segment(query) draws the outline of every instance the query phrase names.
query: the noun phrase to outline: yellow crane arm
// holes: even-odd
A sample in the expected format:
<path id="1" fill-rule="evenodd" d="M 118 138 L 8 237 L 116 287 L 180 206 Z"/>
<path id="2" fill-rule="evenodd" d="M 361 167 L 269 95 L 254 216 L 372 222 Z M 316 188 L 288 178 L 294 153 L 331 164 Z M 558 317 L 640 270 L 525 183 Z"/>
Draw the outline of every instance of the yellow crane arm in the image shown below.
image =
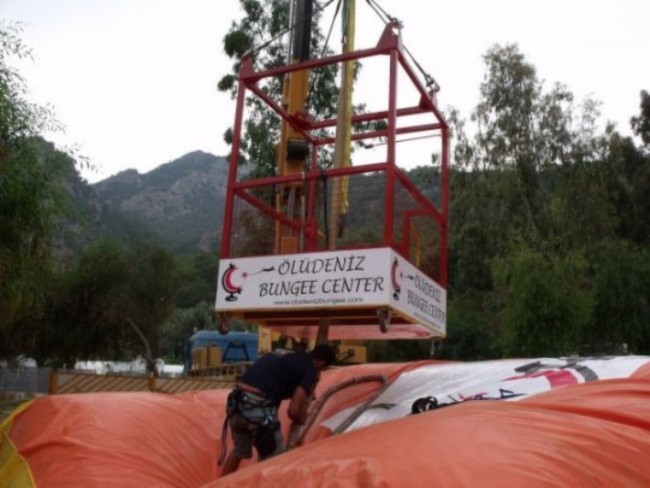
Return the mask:
<path id="1" fill-rule="evenodd" d="M 348 61 L 343 64 L 341 76 L 341 86 L 338 103 L 336 134 L 335 140 L 334 167 L 339 168 L 351 165 L 351 134 L 352 100 L 354 76 L 354 61 Z M 334 180 L 332 187 L 331 207 L 329 212 L 328 233 L 329 240 L 328 249 L 336 249 L 336 241 L 342 229 L 342 225 L 348 210 L 348 175 Z M 355 19 L 355 0 L 344 0 L 343 19 L 343 41 L 342 52 L 347 53 L 354 51 Z"/>

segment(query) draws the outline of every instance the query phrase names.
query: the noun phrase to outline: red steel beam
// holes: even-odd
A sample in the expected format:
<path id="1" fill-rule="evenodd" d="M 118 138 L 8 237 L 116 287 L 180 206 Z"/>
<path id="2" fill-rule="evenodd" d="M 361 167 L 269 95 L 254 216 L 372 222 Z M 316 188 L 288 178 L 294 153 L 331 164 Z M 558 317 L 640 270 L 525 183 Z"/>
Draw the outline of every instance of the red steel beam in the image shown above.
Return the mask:
<path id="1" fill-rule="evenodd" d="M 409 77 L 421 96 L 421 102 L 425 103 L 428 107 L 433 112 L 440 123 L 444 125 L 444 127 L 449 128 L 443 116 L 431 99 L 431 95 L 422 84 L 419 78 L 415 73 L 406 59 L 402 51 L 398 49 L 399 55 L 399 61 L 401 66 Z"/>
<path id="2" fill-rule="evenodd" d="M 248 69 L 242 74 L 240 74 L 241 79 L 247 84 L 253 84 L 264 78 L 273 77 L 283 75 L 288 73 L 307 69 L 312 70 L 324 66 L 353 60 L 357 60 L 373 56 L 389 54 L 393 47 L 388 45 L 347 53 L 295 63 L 288 65 L 276 67 L 261 71 L 256 71 L 253 69 Z"/>
<path id="3" fill-rule="evenodd" d="M 449 144 L 450 130 L 446 127 L 442 132 L 442 146 L 441 189 L 441 207 L 443 220 L 440 224 L 440 275 L 441 273 L 440 281 L 442 286 L 446 289 L 448 277 L 448 241 L 449 209 L 449 152 Z"/>
<path id="4" fill-rule="evenodd" d="M 287 217 L 268 204 L 244 191 L 236 191 L 235 194 L 252 205 L 271 217 L 290 227 L 295 230 L 300 230 L 300 223 L 297 223 Z"/>
<path id="5" fill-rule="evenodd" d="M 442 225 L 445 223 L 445 219 L 443 215 L 435 206 L 435 205 L 428 200 L 408 177 L 401 171 L 397 171 L 396 174 L 398 180 L 404 185 L 411 196 L 425 209 L 430 212 L 438 223 Z"/>
<path id="6" fill-rule="evenodd" d="M 372 112 L 354 115 L 352 117 L 352 124 L 385 119 L 388 117 L 388 110 L 382 111 Z M 430 112 L 429 108 L 424 108 L 420 106 L 413 106 L 400 109 L 397 112 L 398 117 L 405 116 L 416 115 Z M 309 126 L 310 129 L 319 129 L 336 126 L 336 121 L 335 117 L 330 119 L 326 119 L 319 121 L 311 122 Z"/>
<path id="7" fill-rule="evenodd" d="M 236 112 L 233 131 L 233 137 L 230 160 L 227 189 L 227 197 L 225 202 L 220 255 L 221 259 L 230 257 L 230 243 L 232 232 L 233 193 L 236 182 L 237 171 L 241 140 L 241 133 L 244 103 L 245 97 L 245 89 L 242 81 L 240 80 L 237 93 Z"/>
<path id="8" fill-rule="evenodd" d="M 397 50 L 390 50 L 389 89 L 388 112 L 387 149 L 386 157 L 387 163 L 385 205 L 384 236 L 384 242 L 389 245 L 393 245 L 394 206 L 395 168 L 397 117 Z"/>
<path id="9" fill-rule="evenodd" d="M 284 176 L 274 176 L 252 180 L 245 180 L 234 183 L 233 188 L 234 191 L 251 188 L 267 186 L 285 184 L 293 182 L 298 182 L 303 179 L 302 175 L 288 175 Z M 386 171 L 386 163 L 374 163 L 372 164 L 335 168 L 324 170 L 326 177 L 333 177 L 356 174 L 382 171 Z M 313 170 L 308 172 L 304 173 L 304 180 L 312 180 L 321 178 L 323 173 L 319 170 Z"/>
<path id="10" fill-rule="evenodd" d="M 396 135 L 437 130 L 441 128 L 440 124 L 434 123 L 436 124 L 424 124 L 398 128 L 396 130 Z M 374 138 L 385 137 L 387 136 L 387 129 L 385 130 L 362 132 L 356 133 L 351 136 L 351 140 L 355 141 Z M 332 144 L 336 141 L 334 137 L 316 139 L 313 143 L 319 146 Z"/>

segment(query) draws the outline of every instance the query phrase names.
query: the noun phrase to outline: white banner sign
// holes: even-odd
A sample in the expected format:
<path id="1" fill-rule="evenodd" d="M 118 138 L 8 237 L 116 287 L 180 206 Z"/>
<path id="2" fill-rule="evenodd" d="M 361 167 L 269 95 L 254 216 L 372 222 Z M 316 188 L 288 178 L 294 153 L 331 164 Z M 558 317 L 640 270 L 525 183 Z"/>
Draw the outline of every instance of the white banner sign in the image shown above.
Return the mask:
<path id="1" fill-rule="evenodd" d="M 390 278 L 391 286 L 390 303 L 391 307 L 398 310 L 403 314 L 411 318 L 414 322 L 426 324 L 444 335 L 446 331 L 446 290 L 439 285 L 398 254 L 391 250 L 391 261 Z"/>
<path id="2" fill-rule="evenodd" d="M 390 248 L 377 248 L 352 251 L 342 251 L 280 255 L 220 260 L 219 285 L 216 298 L 217 311 L 260 310 L 279 308 L 383 307 L 392 309 L 415 324 L 421 324 L 444 335 L 446 319 L 446 294 L 445 290 Z"/>
<path id="3" fill-rule="evenodd" d="M 638 369 L 650 361 L 649 356 L 626 356 L 622 357 L 582 358 L 553 358 L 519 359 L 428 365 L 403 373 L 353 422 L 348 431 L 407 416 L 422 410 L 432 410 L 469 401 L 488 401 L 493 400 L 516 401 L 558 388 L 562 388 L 593 381 L 628 377 Z M 327 419 L 322 425 L 333 431 L 360 405 L 355 405 Z"/>
<path id="4" fill-rule="evenodd" d="M 299 308 L 366 305 L 387 305 L 389 300 L 389 284 L 386 272 L 389 260 L 389 248 L 354 251 L 283 255 L 221 260 L 219 272 L 220 281 L 216 299 L 216 309 L 222 311 L 244 309 L 269 309 L 279 307 Z"/>

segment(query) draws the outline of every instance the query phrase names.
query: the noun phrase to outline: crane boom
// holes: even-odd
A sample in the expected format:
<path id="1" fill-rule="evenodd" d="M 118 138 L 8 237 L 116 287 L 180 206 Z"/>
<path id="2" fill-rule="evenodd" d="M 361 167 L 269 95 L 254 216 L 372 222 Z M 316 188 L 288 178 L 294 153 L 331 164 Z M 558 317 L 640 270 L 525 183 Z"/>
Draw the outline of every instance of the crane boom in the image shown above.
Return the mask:
<path id="1" fill-rule="evenodd" d="M 334 152 L 334 167 L 339 168 L 351 165 L 351 136 L 352 102 L 354 75 L 354 61 L 347 61 L 342 64 L 341 83 L 337 111 L 337 119 Z M 335 250 L 337 237 L 341 234 L 348 208 L 348 188 L 349 176 L 344 176 L 334 180 L 328 226 L 328 249 Z M 355 22 L 355 0 L 344 0 L 342 53 L 350 53 L 354 51 Z"/>
<path id="2" fill-rule="evenodd" d="M 297 63 L 308 60 L 310 55 L 311 28 L 313 13 L 313 0 L 292 0 L 290 21 L 293 28 L 293 34 L 290 38 L 288 53 L 289 64 Z M 309 146 L 302 134 L 291 126 L 287 121 L 282 120 L 281 137 L 278 155 L 278 171 L 280 175 L 289 175 L 302 172 L 309 153 Z M 283 86 L 283 106 L 291 116 L 296 117 L 307 111 L 305 105 L 309 90 L 309 81 L 310 71 L 306 69 L 292 72 L 285 76 Z"/>

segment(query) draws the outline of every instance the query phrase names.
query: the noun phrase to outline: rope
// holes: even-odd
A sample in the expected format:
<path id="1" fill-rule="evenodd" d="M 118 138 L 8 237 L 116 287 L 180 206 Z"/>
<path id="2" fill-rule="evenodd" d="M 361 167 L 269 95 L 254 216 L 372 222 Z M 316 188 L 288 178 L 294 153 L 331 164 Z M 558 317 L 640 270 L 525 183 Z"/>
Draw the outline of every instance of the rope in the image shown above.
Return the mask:
<path id="1" fill-rule="evenodd" d="M 389 385 L 389 381 L 387 377 L 383 375 L 367 375 L 349 379 L 338 384 L 325 391 L 314 404 L 308 415 L 307 420 L 300 430 L 288 440 L 287 447 L 287 451 L 294 448 L 303 441 L 305 436 L 318 416 L 322 408 L 329 398 L 343 389 L 366 382 L 379 382 L 383 384 L 380 389 L 364 403 L 356 409 L 334 430 L 333 434 L 336 435 L 345 431 L 363 412 L 369 408 L 373 401 L 381 395 L 386 390 Z"/>
<path id="2" fill-rule="evenodd" d="M 244 56 L 249 55 L 253 58 L 255 53 L 260 51 L 265 48 L 272 43 L 295 29 L 295 27 L 304 21 L 304 19 L 298 19 L 286 29 L 270 39 L 256 48 L 252 47 Z M 322 11 L 336 0 L 328 0 L 325 4 L 321 6 L 316 8 L 313 13 L 314 15 Z"/>
<path id="3" fill-rule="evenodd" d="M 403 24 L 395 17 L 391 16 L 378 4 L 373 0 L 365 0 L 385 24 L 394 23 L 401 28 Z"/>
<path id="4" fill-rule="evenodd" d="M 323 209 L 325 229 L 325 242 L 329 242 L 328 221 L 328 195 L 327 174 L 325 170 L 320 166 L 320 177 L 323 183 Z"/>
<path id="5" fill-rule="evenodd" d="M 400 143 L 407 142 L 424 139 L 436 138 L 441 136 L 438 134 L 430 134 L 432 135 L 419 136 L 408 138 L 400 139 L 395 141 L 396 144 Z M 363 148 L 370 149 L 376 147 L 374 146 L 386 145 L 388 142 L 381 141 L 373 144 L 365 144 Z"/>
<path id="6" fill-rule="evenodd" d="M 342 0 L 338 0 L 337 6 L 326 38 L 321 51 L 321 57 L 324 57 L 327 48 L 332 32 L 333 28 L 341 6 Z"/>
<path id="7" fill-rule="evenodd" d="M 379 381 L 383 383 L 381 388 L 363 404 L 356 409 L 334 430 L 334 434 L 339 434 L 345 431 L 362 413 L 368 409 L 371 405 L 389 386 L 388 378 L 382 375 L 368 375 L 370 376 L 360 377 L 363 381 L 359 381 L 346 386 L 351 386 L 360 382 Z"/>
<path id="8" fill-rule="evenodd" d="M 334 25 L 339 13 L 341 5 L 343 0 L 338 0 L 335 12 L 332 18 L 332 21 L 330 25 L 327 36 L 322 47 L 320 57 L 323 58 L 326 54 L 329 42 L 333 29 Z M 313 98 L 315 91 L 314 89 L 310 89 L 308 95 L 308 106 L 311 106 Z"/>
<path id="9" fill-rule="evenodd" d="M 402 46 L 412 61 L 420 72 L 424 78 L 426 83 L 426 86 L 431 88 L 435 92 L 439 92 L 440 88 L 438 84 L 434 78 L 428 73 L 424 71 L 424 70 L 409 50 L 404 46 Z"/>
<path id="10" fill-rule="evenodd" d="M 393 23 L 399 28 L 403 27 L 402 22 L 387 13 L 378 3 L 373 0 L 365 0 L 385 24 Z M 405 51 L 422 75 L 428 88 L 429 86 L 434 92 L 438 92 L 440 88 L 435 79 L 428 73 L 421 66 L 405 45 L 403 47 Z"/>
<path id="11" fill-rule="evenodd" d="M 227 414 L 222 425 L 221 432 L 221 449 L 220 454 L 218 458 L 218 464 L 220 467 L 223 463 L 227 454 L 227 436 L 229 417 Z"/>

